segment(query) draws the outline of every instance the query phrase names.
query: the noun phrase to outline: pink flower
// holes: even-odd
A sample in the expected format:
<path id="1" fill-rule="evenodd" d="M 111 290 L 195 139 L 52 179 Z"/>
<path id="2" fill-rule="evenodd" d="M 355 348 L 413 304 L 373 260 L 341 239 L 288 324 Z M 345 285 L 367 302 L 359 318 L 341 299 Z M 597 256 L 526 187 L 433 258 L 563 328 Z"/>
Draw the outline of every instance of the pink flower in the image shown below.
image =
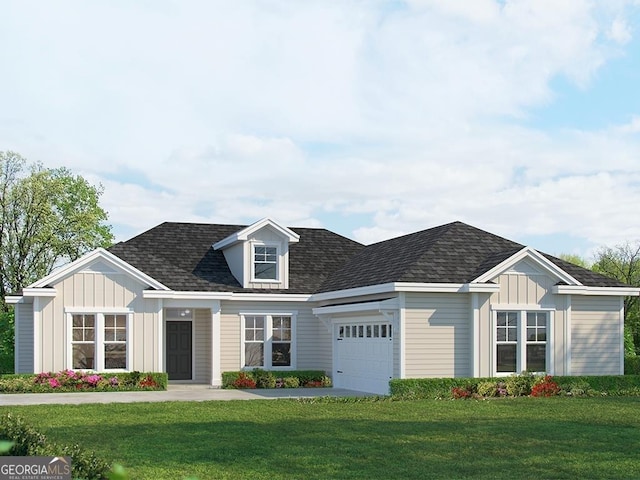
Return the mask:
<path id="1" fill-rule="evenodd" d="M 87 383 L 93 386 L 95 386 L 101 379 L 102 381 L 102 377 L 98 375 L 88 375 L 90 376 L 85 376 L 83 380 Z"/>
<path id="2" fill-rule="evenodd" d="M 48 381 L 50 387 L 55 389 L 56 388 L 60 386 L 60 385 L 59 381 L 55 378 L 50 378 Z"/>

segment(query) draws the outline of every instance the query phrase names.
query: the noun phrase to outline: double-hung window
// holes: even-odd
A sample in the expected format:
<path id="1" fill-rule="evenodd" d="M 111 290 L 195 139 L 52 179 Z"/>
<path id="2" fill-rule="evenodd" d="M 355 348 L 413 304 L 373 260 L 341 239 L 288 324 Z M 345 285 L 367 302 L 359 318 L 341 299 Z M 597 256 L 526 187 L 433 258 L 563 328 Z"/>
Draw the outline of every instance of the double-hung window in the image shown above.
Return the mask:
<path id="1" fill-rule="evenodd" d="M 243 367 L 248 368 L 252 367 L 271 368 L 294 368 L 295 364 L 294 345 L 294 333 L 295 323 L 293 314 L 263 315 L 246 314 L 242 316 L 243 322 Z"/>
<path id="2" fill-rule="evenodd" d="M 254 280 L 278 280 L 278 250 L 276 246 L 260 245 L 253 245 L 253 276 Z"/>
<path id="3" fill-rule="evenodd" d="M 550 370 L 548 356 L 550 350 L 549 346 L 550 312 L 546 311 L 519 311 L 497 311 L 495 315 L 495 370 L 497 374 L 519 373 L 523 371 L 538 372 L 546 372 Z"/>
<path id="4" fill-rule="evenodd" d="M 127 370 L 129 349 L 128 343 L 129 319 L 130 314 L 120 313 L 69 313 L 70 345 L 68 360 L 69 368 L 100 371 L 105 370 Z"/>

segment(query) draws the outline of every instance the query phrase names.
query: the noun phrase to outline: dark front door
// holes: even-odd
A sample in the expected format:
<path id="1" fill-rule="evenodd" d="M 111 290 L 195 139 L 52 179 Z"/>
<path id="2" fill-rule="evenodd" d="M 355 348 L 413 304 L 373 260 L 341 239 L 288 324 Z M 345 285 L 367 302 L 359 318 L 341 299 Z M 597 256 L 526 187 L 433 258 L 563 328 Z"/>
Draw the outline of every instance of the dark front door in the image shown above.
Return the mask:
<path id="1" fill-rule="evenodd" d="M 166 369 L 169 380 L 192 380 L 192 321 L 166 321 Z"/>

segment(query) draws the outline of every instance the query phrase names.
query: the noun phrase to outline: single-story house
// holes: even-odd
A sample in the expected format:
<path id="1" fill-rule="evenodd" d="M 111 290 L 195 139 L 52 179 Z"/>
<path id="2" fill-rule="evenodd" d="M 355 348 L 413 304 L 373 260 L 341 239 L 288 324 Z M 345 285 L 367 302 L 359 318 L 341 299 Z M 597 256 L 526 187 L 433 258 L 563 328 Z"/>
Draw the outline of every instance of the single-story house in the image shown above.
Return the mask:
<path id="1" fill-rule="evenodd" d="M 247 226 L 183 223 L 164 223 L 107 250 L 100 248 L 57 270 L 7 300 L 16 305 L 16 373 L 77 369 L 101 371 L 167 371 L 170 380 L 221 386 L 221 373 L 259 367 L 271 370 L 317 369 L 326 371 L 337 387 L 387 394 L 389 379 L 428 377 L 490 377 L 513 374 L 525 370 L 561 375 L 623 374 L 623 297 L 640 294 L 640 290 L 458 221 L 367 246 L 324 229 L 286 227 L 268 218 Z"/>

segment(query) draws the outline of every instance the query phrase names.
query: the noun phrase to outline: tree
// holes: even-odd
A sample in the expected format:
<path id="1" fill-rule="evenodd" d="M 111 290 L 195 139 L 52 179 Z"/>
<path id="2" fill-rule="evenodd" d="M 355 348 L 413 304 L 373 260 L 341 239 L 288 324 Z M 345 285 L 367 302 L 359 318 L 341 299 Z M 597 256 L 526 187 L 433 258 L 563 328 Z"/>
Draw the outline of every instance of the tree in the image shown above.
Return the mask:
<path id="1" fill-rule="evenodd" d="M 589 269 L 591 267 L 588 261 L 584 258 L 578 255 L 574 254 L 559 254 L 559 258 L 563 260 L 578 266 Z"/>
<path id="2" fill-rule="evenodd" d="M 595 256 L 595 262 L 593 266 L 593 270 L 604 275 L 614 278 L 631 286 L 640 287 L 640 243 L 634 244 L 626 243 L 613 248 L 605 247 L 599 250 Z M 625 330 L 630 333 L 636 353 L 640 347 L 640 298 L 636 296 L 631 297 L 626 297 L 624 302 L 625 314 Z"/>
<path id="3" fill-rule="evenodd" d="M 15 152 L 0 152 L 0 292 L 1 310 L 6 311 L 5 296 L 18 291 L 49 273 L 57 266 L 76 259 L 83 254 L 97 247 L 107 247 L 114 241 L 110 226 L 106 222 L 108 215 L 98 204 L 103 188 L 94 186 L 82 177 L 73 174 L 66 168 L 47 169 L 38 163 L 28 165 L 25 159 Z"/>

